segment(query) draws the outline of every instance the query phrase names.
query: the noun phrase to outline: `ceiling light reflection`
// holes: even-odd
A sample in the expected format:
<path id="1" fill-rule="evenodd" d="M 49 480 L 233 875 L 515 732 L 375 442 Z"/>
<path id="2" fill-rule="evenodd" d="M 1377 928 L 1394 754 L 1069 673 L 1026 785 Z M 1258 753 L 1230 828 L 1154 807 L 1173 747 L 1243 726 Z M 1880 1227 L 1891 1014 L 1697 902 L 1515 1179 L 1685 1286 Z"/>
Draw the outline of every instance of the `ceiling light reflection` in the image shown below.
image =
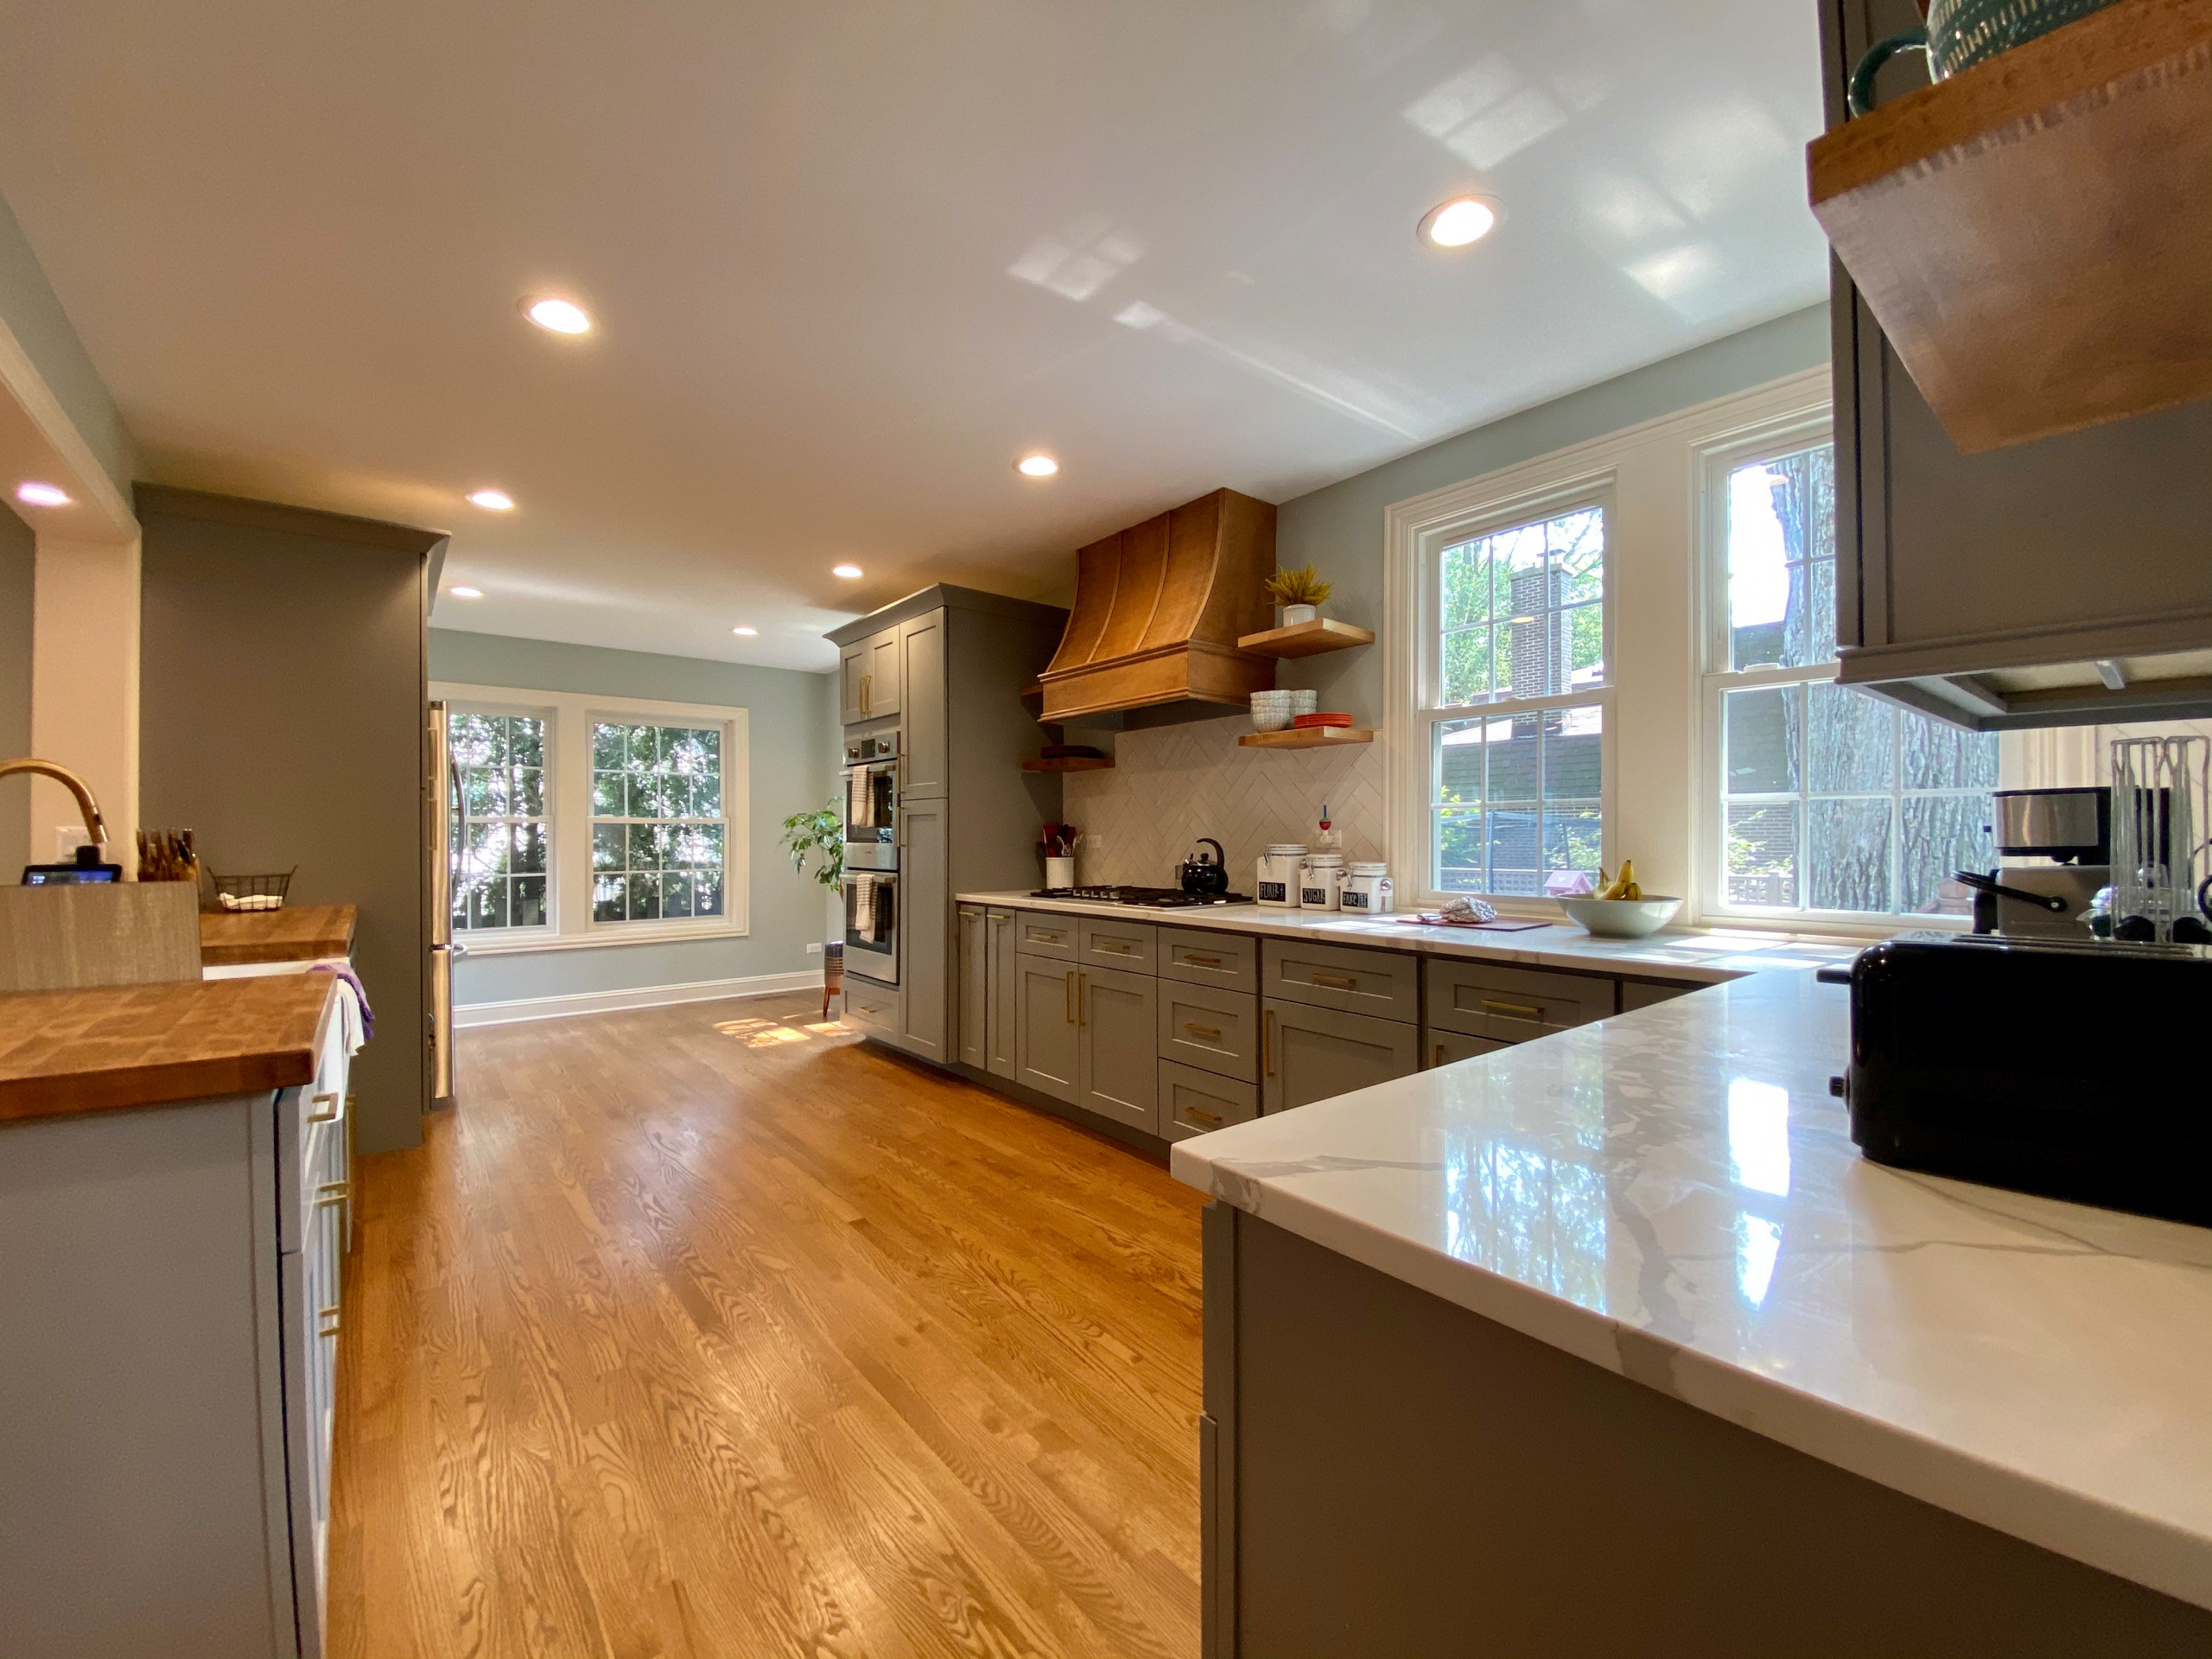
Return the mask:
<path id="1" fill-rule="evenodd" d="M 1059 465 L 1054 457 L 1039 453 L 1025 456 L 1016 463 L 1016 469 L 1025 476 L 1041 479 L 1055 475 L 1059 471 Z"/>
<path id="2" fill-rule="evenodd" d="M 482 590 L 471 586 L 458 585 L 448 588 L 447 592 L 453 597 L 467 600 L 480 599 L 483 596 Z"/>
<path id="3" fill-rule="evenodd" d="M 580 335 L 588 332 L 593 326 L 591 317 L 580 307 L 569 301 L 556 298 L 541 298 L 529 303 L 525 311 L 529 320 L 548 331 L 566 335 Z"/>
<path id="4" fill-rule="evenodd" d="M 1418 233 L 1429 243 L 1440 248 L 1453 249 L 1467 246 L 1486 236 L 1496 226 L 1497 216 L 1495 207 L 1482 199 L 1470 196 L 1454 199 L 1434 208 L 1421 219 Z"/>
<path id="5" fill-rule="evenodd" d="M 861 568 L 849 563 L 841 563 L 832 568 L 832 575 L 845 580 L 855 580 L 860 578 L 865 574 Z"/>
<path id="6" fill-rule="evenodd" d="M 31 480 L 20 483 L 16 491 L 16 499 L 28 505 L 48 507 L 56 507 L 69 505 L 72 498 L 57 486 L 41 481 Z"/>
<path id="7" fill-rule="evenodd" d="M 503 512 L 513 511 L 516 504 L 512 497 L 499 489 L 486 488 L 471 493 L 467 499 L 471 504 L 487 511 Z"/>
<path id="8" fill-rule="evenodd" d="M 757 628 L 750 626 L 737 626 L 731 630 L 734 635 L 741 637 L 756 637 L 759 632 Z"/>

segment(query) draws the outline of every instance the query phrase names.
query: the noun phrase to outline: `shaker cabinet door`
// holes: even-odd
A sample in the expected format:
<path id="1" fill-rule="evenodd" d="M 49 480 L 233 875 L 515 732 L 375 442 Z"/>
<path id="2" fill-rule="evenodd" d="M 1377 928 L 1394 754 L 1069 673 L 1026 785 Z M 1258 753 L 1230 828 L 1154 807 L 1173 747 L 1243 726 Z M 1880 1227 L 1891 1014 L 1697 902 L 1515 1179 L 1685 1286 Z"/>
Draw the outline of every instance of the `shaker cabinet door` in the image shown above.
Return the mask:
<path id="1" fill-rule="evenodd" d="M 989 1001 L 986 1025 L 987 1070 L 994 1075 L 1013 1081 L 1018 1076 L 1019 954 L 1014 947 L 1016 912 L 995 908 L 988 912 L 988 939 Z"/>
<path id="2" fill-rule="evenodd" d="M 1417 1026 L 1271 998 L 1262 1005 L 1262 1109 L 1265 1114 L 1287 1110 L 1410 1075 L 1421 1069 L 1421 1032 Z"/>
<path id="3" fill-rule="evenodd" d="M 982 907 L 963 906 L 958 909 L 958 1058 L 961 1063 L 981 1069 L 986 1065 L 989 985 L 988 955 L 988 915 Z"/>
<path id="4" fill-rule="evenodd" d="M 908 801 L 942 797 L 948 792 L 950 755 L 945 613 L 940 609 L 904 623 L 899 628 L 901 671 L 901 795 Z"/>
<path id="5" fill-rule="evenodd" d="M 1075 1006 L 1077 969 L 1068 963 L 1023 956 L 1016 957 L 1015 1013 L 1017 1026 L 1017 1081 L 1050 1097 L 1074 1105 L 1077 1097 L 1078 1044 Z"/>
<path id="6" fill-rule="evenodd" d="M 1079 1031 L 1078 1103 L 1093 1113 L 1156 1133 L 1158 982 L 1150 976 L 1130 971 L 1084 968 L 1077 970 L 1077 1004 Z"/>

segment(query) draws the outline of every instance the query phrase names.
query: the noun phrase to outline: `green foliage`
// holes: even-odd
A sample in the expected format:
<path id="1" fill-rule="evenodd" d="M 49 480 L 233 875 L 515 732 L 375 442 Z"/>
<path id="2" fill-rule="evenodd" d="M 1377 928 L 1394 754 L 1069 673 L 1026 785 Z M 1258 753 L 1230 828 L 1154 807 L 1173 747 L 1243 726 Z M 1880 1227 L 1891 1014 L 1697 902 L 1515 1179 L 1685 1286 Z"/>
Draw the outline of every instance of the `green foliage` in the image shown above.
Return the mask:
<path id="1" fill-rule="evenodd" d="M 1279 569 L 1262 582 L 1266 591 L 1279 603 L 1284 605 L 1308 604 L 1317 606 L 1325 602 L 1332 592 L 1332 584 L 1318 579 L 1313 566 L 1310 563 L 1299 570 Z"/>
<path id="2" fill-rule="evenodd" d="M 783 821 L 779 844 L 789 851 L 795 871 L 806 875 L 809 857 L 819 857 L 821 863 L 812 873 L 812 880 L 827 888 L 839 888 L 843 873 L 843 827 L 837 804 L 834 799 L 823 807 L 792 815 Z"/>

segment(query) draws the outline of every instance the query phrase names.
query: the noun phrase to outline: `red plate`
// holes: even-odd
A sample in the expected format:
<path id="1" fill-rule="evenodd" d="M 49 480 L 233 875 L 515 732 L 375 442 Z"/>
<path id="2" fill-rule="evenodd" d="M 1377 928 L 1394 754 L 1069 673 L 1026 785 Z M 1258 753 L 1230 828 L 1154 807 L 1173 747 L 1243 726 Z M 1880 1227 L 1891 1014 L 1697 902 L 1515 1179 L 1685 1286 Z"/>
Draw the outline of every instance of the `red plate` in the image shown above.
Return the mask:
<path id="1" fill-rule="evenodd" d="M 1319 728 L 1350 728 L 1352 723 L 1352 717 L 1349 713 L 1319 712 L 1295 715 L 1294 721 L 1294 728 L 1311 729 Z"/>

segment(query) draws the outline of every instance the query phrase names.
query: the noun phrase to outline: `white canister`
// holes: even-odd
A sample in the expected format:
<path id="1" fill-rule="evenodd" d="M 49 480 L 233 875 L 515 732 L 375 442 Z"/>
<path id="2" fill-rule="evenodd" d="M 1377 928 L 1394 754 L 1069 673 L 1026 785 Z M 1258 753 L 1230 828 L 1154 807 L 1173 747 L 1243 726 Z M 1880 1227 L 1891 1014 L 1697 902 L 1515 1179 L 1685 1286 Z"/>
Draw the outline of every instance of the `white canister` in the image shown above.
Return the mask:
<path id="1" fill-rule="evenodd" d="M 1302 844 L 1282 843 L 1270 845 L 1256 862 L 1257 902 L 1264 907 L 1300 908 L 1300 886 L 1306 850 Z"/>
<path id="2" fill-rule="evenodd" d="M 1385 864 L 1379 862 L 1353 862 L 1347 867 L 1340 899 L 1342 911 L 1383 916 L 1392 912 L 1394 888 Z"/>
<path id="3" fill-rule="evenodd" d="M 1300 880 L 1300 907 L 1305 910 L 1335 911 L 1340 909 L 1340 899 L 1345 874 L 1342 855 L 1332 853 L 1309 853 L 1304 860 Z"/>

